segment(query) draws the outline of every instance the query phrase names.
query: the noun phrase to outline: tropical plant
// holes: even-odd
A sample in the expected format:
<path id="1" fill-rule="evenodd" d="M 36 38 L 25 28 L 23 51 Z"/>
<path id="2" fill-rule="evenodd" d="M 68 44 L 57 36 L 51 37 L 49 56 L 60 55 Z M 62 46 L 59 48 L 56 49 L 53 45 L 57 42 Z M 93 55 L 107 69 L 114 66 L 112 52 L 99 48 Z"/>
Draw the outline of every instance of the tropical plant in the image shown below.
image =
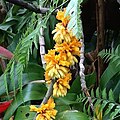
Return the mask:
<path id="1" fill-rule="evenodd" d="M 120 62 L 119 64 L 120 55 L 119 34 L 113 35 L 111 31 L 110 34 L 112 36 L 106 37 L 106 46 L 112 46 L 110 49 L 106 49 L 100 52 L 98 48 L 100 42 L 95 38 L 100 35 L 98 30 L 98 34 L 94 33 L 92 39 L 98 43 L 94 42 L 93 47 L 89 46 L 89 44 L 84 41 L 82 21 L 81 16 L 83 4 L 87 4 L 88 0 L 41 0 L 27 0 L 23 1 L 15 0 L 0 0 L 3 9 L 4 7 L 7 13 L 5 18 L 0 19 L 0 63 L 1 67 L 0 72 L 0 100 L 8 99 L 6 100 L 13 99 L 10 107 L 6 111 L 3 117 L 4 120 L 9 120 L 13 116 L 15 120 L 19 120 L 20 117 L 23 120 L 36 120 L 40 120 L 44 116 L 43 120 L 47 116 L 49 120 L 50 118 L 58 120 L 69 120 L 67 119 L 76 120 L 86 120 L 90 119 L 99 120 L 116 120 L 120 118 L 120 92 L 119 88 L 120 84 L 119 80 L 120 76 Z M 107 62 L 105 69 L 99 78 L 99 67 L 102 68 L 101 66 L 96 67 L 96 61 L 99 65 L 99 57 L 96 56 L 98 55 L 102 57 L 105 63 Z M 85 43 L 89 48 L 90 54 L 87 48 L 83 48 Z M 113 46 L 109 43 L 114 40 L 114 44 Z M 58 64 L 54 66 L 54 61 L 58 63 Z M 74 45 L 72 42 L 75 40 Z M 68 46 L 72 47 L 70 47 L 68 51 Z M 92 49 L 96 47 L 96 50 Z M 40 114 L 36 114 L 37 111 Z M 51 60 L 52 62 L 52 68 L 51 65 Z M 71 51 L 75 51 L 72 53 Z M 1 10 L 0 13 L 1 16 Z"/>

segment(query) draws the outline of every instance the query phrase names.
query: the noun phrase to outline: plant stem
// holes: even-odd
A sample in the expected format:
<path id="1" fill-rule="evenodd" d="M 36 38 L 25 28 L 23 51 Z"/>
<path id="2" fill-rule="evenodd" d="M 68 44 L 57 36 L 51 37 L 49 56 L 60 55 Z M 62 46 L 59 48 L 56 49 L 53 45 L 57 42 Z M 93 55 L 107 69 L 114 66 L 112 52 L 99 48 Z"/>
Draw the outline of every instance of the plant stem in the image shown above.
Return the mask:
<path id="1" fill-rule="evenodd" d="M 80 80 L 82 89 L 86 96 L 87 96 L 90 106 L 92 110 L 93 112 L 94 110 L 94 109 L 91 97 L 90 96 L 89 92 L 86 85 L 85 77 L 84 70 L 85 70 L 84 63 L 84 58 L 85 60 L 84 53 L 84 39 L 81 39 L 80 42 L 82 43 L 81 52 L 79 65 L 80 67 L 80 73 L 79 71 L 80 76 Z"/>
<path id="2" fill-rule="evenodd" d="M 97 53 L 99 53 L 103 48 L 104 50 L 104 46 L 105 42 L 104 44 L 105 35 L 105 31 L 104 24 L 105 26 L 104 13 L 104 0 L 97 0 L 96 5 L 96 16 L 97 30 L 97 47 L 96 45 Z M 100 81 L 101 74 L 103 73 L 103 68 L 104 68 L 102 59 L 99 57 L 98 58 L 98 70 L 97 81 L 97 85 L 99 85 Z"/>
<path id="3" fill-rule="evenodd" d="M 6 0 L 6 1 L 14 4 L 22 7 L 27 9 L 36 13 L 41 13 L 42 14 L 46 13 L 49 9 L 50 8 L 40 8 L 34 5 L 29 3 L 22 0 Z"/>
<path id="4" fill-rule="evenodd" d="M 49 11 L 49 8 L 44 8 L 40 7 L 40 8 L 37 6 L 33 4 L 31 4 L 27 2 L 20 0 L 6 0 L 6 1 L 14 4 L 22 7 L 27 9 L 36 13 L 39 13 L 44 14 Z M 59 8 L 64 5 L 68 2 L 70 1 L 68 0 L 67 0 L 53 10 L 52 12 L 54 12 Z"/>
<path id="5" fill-rule="evenodd" d="M 44 59 L 45 51 L 45 45 L 44 36 L 43 38 L 44 32 L 42 31 L 44 31 L 42 27 L 40 28 L 40 32 L 41 36 L 40 34 L 39 38 L 40 52 L 41 60 L 43 67 L 44 68 L 45 68 L 46 62 Z"/>
<path id="6" fill-rule="evenodd" d="M 47 102 L 51 96 L 53 92 L 53 86 L 56 81 L 57 80 L 52 80 L 49 86 L 46 94 L 44 98 L 39 107 L 43 104 L 46 104 Z M 34 120 L 36 120 L 36 116 L 39 114 L 36 114 L 34 118 Z"/>

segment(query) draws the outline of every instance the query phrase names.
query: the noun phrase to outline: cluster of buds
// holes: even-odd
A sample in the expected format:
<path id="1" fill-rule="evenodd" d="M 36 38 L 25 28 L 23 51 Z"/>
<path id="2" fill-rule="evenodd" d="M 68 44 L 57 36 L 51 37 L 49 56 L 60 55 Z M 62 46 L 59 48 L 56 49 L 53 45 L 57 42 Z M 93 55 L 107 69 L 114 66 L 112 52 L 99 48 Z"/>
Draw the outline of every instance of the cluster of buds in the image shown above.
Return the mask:
<path id="1" fill-rule="evenodd" d="M 62 11 L 58 11 L 56 17 L 60 22 L 56 24 L 56 26 L 55 28 L 52 32 L 53 35 L 54 33 L 53 39 L 56 43 L 54 47 L 54 49 L 48 51 L 48 55 L 47 53 L 44 58 L 45 58 L 46 63 L 45 76 L 46 83 L 50 84 L 53 79 L 57 80 L 53 86 L 53 96 L 56 97 L 65 96 L 67 93 L 67 89 L 70 89 L 70 87 L 69 83 L 72 77 L 70 76 L 72 75 L 70 71 L 70 67 L 74 65 L 74 64 L 78 62 L 76 56 L 80 56 L 80 52 L 81 42 L 73 35 L 72 31 L 68 30 L 67 27 L 68 24 L 70 20 L 70 16 L 69 15 L 65 16 L 65 9 Z"/>

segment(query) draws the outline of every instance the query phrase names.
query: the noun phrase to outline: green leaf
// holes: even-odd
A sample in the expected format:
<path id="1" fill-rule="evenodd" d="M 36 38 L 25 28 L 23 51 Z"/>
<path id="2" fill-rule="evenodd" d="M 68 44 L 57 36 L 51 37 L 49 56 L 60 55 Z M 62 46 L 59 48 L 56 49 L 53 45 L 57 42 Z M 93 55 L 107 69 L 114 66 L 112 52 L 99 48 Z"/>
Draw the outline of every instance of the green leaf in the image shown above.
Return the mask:
<path id="1" fill-rule="evenodd" d="M 113 120 L 117 114 L 120 115 L 117 113 L 120 113 L 120 106 L 116 106 L 118 107 L 112 112 L 110 116 L 110 120 Z"/>
<path id="2" fill-rule="evenodd" d="M 77 77 L 73 82 L 69 91 L 67 92 L 74 93 L 79 93 L 77 94 L 81 93 L 81 89 L 80 78 L 78 75 Z"/>
<path id="3" fill-rule="evenodd" d="M 99 90 L 100 92 L 99 88 L 99 86 L 96 91 L 96 97 L 99 98 L 100 98 L 100 93 Z"/>
<path id="4" fill-rule="evenodd" d="M 18 107 L 18 108 L 14 117 L 14 120 L 21 120 L 19 119 L 24 120 L 33 120 L 34 117 L 36 113 L 34 112 L 30 112 L 30 107 L 28 106 L 22 106 Z"/>
<path id="5" fill-rule="evenodd" d="M 77 103 L 79 103 L 75 100 L 77 99 L 77 95 L 74 93 L 68 93 L 65 97 L 61 97 L 56 99 L 56 105 L 69 105 Z"/>
<path id="6" fill-rule="evenodd" d="M 114 78 L 113 77 L 113 82 L 117 82 L 116 83 L 113 87 L 113 91 L 114 99 L 115 101 L 119 99 L 120 91 L 120 74 L 118 75 Z"/>
<path id="7" fill-rule="evenodd" d="M 114 95 L 112 89 L 110 89 L 109 94 L 109 100 L 114 102 Z"/>
<path id="8" fill-rule="evenodd" d="M 11 105 L 7 110 L 4 117 L 4 120 L 9 120 L 9 119 L 14 113 L 18 107 L 22 104 L 23 104 L 23 102 L 24 99 L 24 102 L 26 102 L 32 100 L 39 100 L 43 99 L 47 90 L 47 89 L 44 84 L 38 83 L 31 83 L 29 84 L 23 88 L 23 93 L 22 91 L 23 95 L 22 93 L 23 98 L 23 100 L 21 99 L 20 100 L 21 96 L 21 94 L 19 91 L 17 94 L 15 100 L 14 99 L 12 103 L 11 104 Z"/>
<path id="9" fill-rule="evenodd" d="M 113 62 L 114 63 L 109 63 L 109 65 L 105 71 L 102 75 L 101 77 L 100 84 L 101 90 L 103 90 L 107 85 L 110 80 L 114 75 L 120 71 L 120 68 L 119 67 L 115 67 L 115 63 Z M 114 69 L 113 70 L 113 68 L 114 68 Z"/>
<path id="10" fill-rule="evenodd" d="M 107 99 L 107 95 L 106 88 L 102 91 L 102 97 L 103 99 Z"/>
<path id="11" fill-rule="evenodd" d="M 85 78 L 87 86 L 88 87 L 90 88 L 92 85 L 93 87 L 96 82 L 96 72 L 94 71 L 90 74 L 85 75 Z"/>
<path id="12" fill-rule="evenodd" d="M 69 29 L 67 30 L 72 30 L 73 34 L 74 35 L 78 38 L 81 38 L 82 34 L 82 23 L 80 17 L 81 12 L 80 5 L 83 1 L 84 0 L 71 0 L 66 9 L 66 15 L 70 15 L 70 20 L 67 27 Z"/>
<path id="13" fill-rule="evenodd" d="M 105 115 L 109 114 L 112 109 L 115 105 L 116 104 L 110 103 L 107 109 L 108 110 L 106 110 L 104 115 Z"/>
<path id="14" fill-rule="evenodd" d="M 59 112 L 62 112 L 66 110 L 71 110 L 71 107 L 68 105 L 58 105 L 54 108 Z"/>
<path id="15" fill-rule="evenodd" d="M 73 82 L 69 91 L 71 93 L 79 93 L 77 94 L 81 93 L 81 87 L 80 78 L 78 75 L 77 77 Z M 96 74 L 97 73 L 93 72 L 92 73 L 85 76 L 85 80 L 86 80 L 87 87 L 90 87 L 94 85 L 96 81 Z"/>
<path id="16" fill-rule="evenodd" d="M 32 63 L 29 63 L 28 66 L 22 76 L 23 80 L 22 79 L 23 83 L 23 86 L 27 84 L 32 81 L 36 80 L 40 80 L 44 79 L 44 69 L 40 66 L 36 64 Z M 10 81 L 10 76 L 8 73 L 7 78 L 7 83 L 9 92 L 14 90 L 13 84 L 15 84 L 15 88 L 19 88 L 18 87 L 17 75 L 15 73 L 14 75 L 14 81 L 15 79 L 14 83 Z M 0 80 L 0 96 L 6 93 L 6 91 L 4 81 L 4 77 L 5 76 L 1 75 Z"/>
<path id="17" fill-rule="evenodd" d="M 71 111 L 66 111 L 59 113 L 58 114 L 56 118 L 56 120 L 89 120 L 87 114 L 81 113 L 83 112 L 79 112 L 76 110 L 69 110 Z"/>
<path id="18" fill-rule="evenodd" d="M 8 21 L 10 22 L 6 22 L 2 24 L 0 24 L 0 30 L 7 31 L 8 29 L 9 28 L 15 24 L 17 23 L 14 21 Z"/>
<path id="19" fill-rule="evenodd" d="M 28 12 L 23 16 L 21 17 L 18 23 L 15 28 L 19 33 L 22 28 L 23 26 L 24 28 L 24 26 L 28 21 L 31 17 L 32 16 L 32 12 Z"/>

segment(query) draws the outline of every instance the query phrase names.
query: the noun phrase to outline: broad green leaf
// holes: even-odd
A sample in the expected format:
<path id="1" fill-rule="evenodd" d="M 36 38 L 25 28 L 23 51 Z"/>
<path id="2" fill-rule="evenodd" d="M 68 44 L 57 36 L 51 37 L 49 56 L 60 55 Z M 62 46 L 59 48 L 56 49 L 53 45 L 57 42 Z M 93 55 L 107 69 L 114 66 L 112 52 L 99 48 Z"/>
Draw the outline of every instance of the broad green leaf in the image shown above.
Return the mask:
<path id="1" fill-rule="evenodd" d="M 22 106 L 18 107 L 18 108 L 15 114 L 14 120 L 21 120 L 19 119 L 24 120 L 33 120 L 34 117 L 36 113 L 34 112 L 30 112 L 30 107 L 28 106 Z"/>
<path id="2" fill-rule="evenodd" d="M 38 83 L 31 83 L 27 85 L 23 88 L 22 97 L 23 95 L 23 99 L 24 100 L 20 99 L 21 98 L 21 94 L 19 91 L 16 96 L 16 97 L 11 104 L 11 105 L 7 110 L 4 117 L 4 120 L 9 120 L 9 119 L 14 113 L 18 107 L 22 104 L 23 104 L 23 100 L 24 101 L 24 103 L 28 101 L 35 100 L 39 100 L 43 99 L 47 90 L 46 86 L 44 84 Z"/>
<path id="3" fill-rule="evenodd" d="M 67 92 L 74 93 L 79 93 L 77 94 L 81 93 L 81 88 L 80 77 L 78 75 L 77 77 L 73 82 L 69 91 Z"/>
<path id="4" fill-rule="evenodd" d="M 91 98 L 92 97 L 96 96 L 94 94 L 94 90 L 92 88 L 91 92 L 90 96 L 91 94 Z"/>
<path id="5" fill-rule="evenodd" d="M 79 103 L 75 100 L 77 99 L 77 95 L 74 93 L 69 93 L 64 97 L 60 97 L 56 99 L 56 105 L 69 105 L 77 103 Z"/>
<path id="6" fill-rule="evenodd" d="M 120 91 L 120 75 L 119 75 L 117 76 L 115 77 L 117 78 L 113 78 L 114 83 L 116 81 L 117 81 L 116 85 L 114 85 L 113 91 L 114 99 L 115 101 L 119 99 Z"/>
<path id="7" fill-rule="evenodd" d="M 56 120 L 89 120 L 87 114 L 80 112 L 79 112 L 76 110 L 69 110 L 71 111 L 66 111 L 59 113 L 58 114 L 56 118 Z"/>
<path id="8" fill-rule="evenodd" d="M 89 74 L 85 75 L 85 78 L 87 86 L 87 87 L 91 88 L 90 87 L 95 85 L 96 81 L 96 76 L 97 78 L 96 73 L 94 70 L 91 74 Z"/>
<path id="9" fill-rule="evenodd" d="M 71 107 L 68 105 L 56 105 L 55 109 L 59 112 L 57 113 L 65 111 L 66 110 L 71 110 Z"/>
<path id="10" fill-rule="evenodd" d="M 120 71 L 120 68 L 118 67 L 114 67 L 115 65 L 115 63 L 109 63 L 108 67 L 107 68 L 103 74 L 102 74 L 100 82 L 100 87 L 102 91 L 107 85 L 110 80 L 114 75 Z"/>
<path id="11" fill-rule="evenodd" d="M 27 84 L 32 81 L 36 80 L 40 80 L 44 79 L 44 69 L 40 66 L 36 64 L 30 63 L 32 64 L 28 64 L 28 66 L 22 76 L 23 80 L 23 86 Z M 4 82 L 4 77 L 5 76 L 1 75 L 0 80 L 0 96 L 5 94 L 6 92 Z M 8 74 L 7 77 L 8 87 L 9 93 L 11 90 L 12 92 L 14 88 L 13 85 L 14 84 L 10 81 L 10 77 Z M 15 74 L 14 78 L 15 82 L 14 80 L 15 88 L 18 88 L 18 84 L 17 77 Z"/>
<path id="12" fill-rule="evenodd" d="M 78 75 L 77 77 L 73 82 L 69 91 L 71 93 L 79 93 L 77 94 L 81 93 L 81 87 L 80 78 Z M 92 73 L 85 76 L 86 83 L 88 88 L 94 85 L 96 81 L 96 74 L 97 73 L 93 72 Z"/>

